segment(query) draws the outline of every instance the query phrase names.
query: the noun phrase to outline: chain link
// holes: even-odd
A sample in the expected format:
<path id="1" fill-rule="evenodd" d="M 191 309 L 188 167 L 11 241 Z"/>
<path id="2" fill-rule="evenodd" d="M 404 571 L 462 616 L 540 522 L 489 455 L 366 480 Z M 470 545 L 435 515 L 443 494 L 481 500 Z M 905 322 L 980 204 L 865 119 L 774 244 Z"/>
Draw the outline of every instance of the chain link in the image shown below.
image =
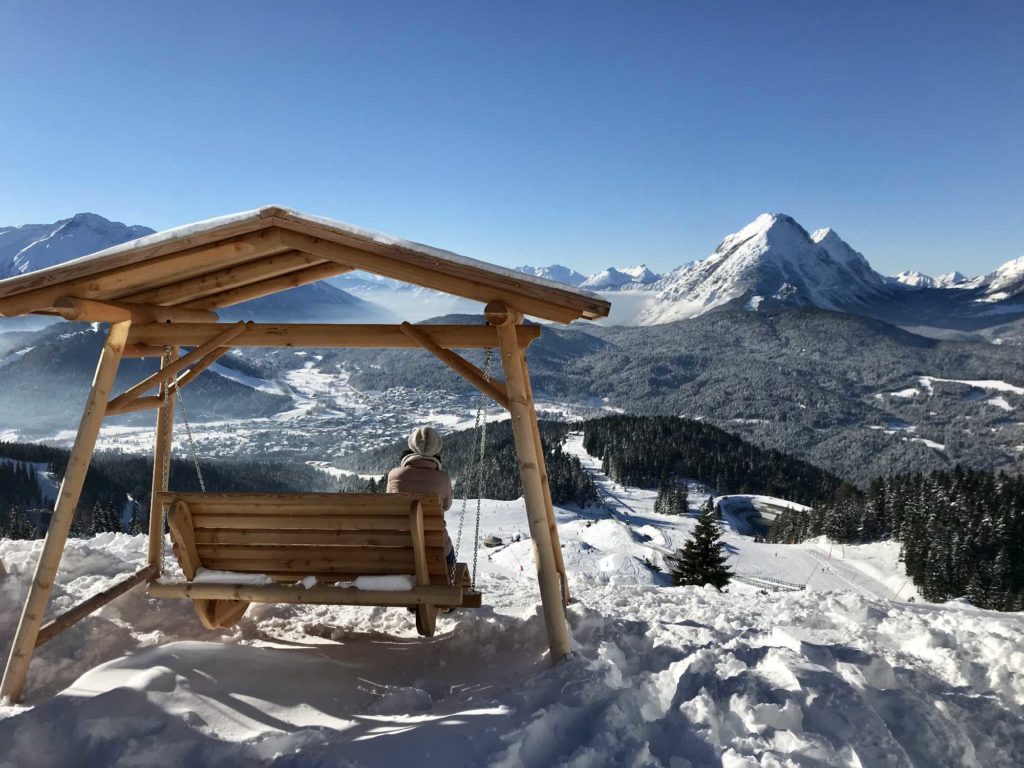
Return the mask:
<path id="1" fill-rule="evenodd" d="M 471 588 L 475 589 L 480 541 L 481 509 L 484 479 L 484 465 L 486 442 L 487 420 L 487 405 L 485 396 L 481 393 L 480 408 L 482 415 L 480 422 L 480 434 L 479 453 L 477 463 L 477 473 L 476 494 L 477 498 L 473 558 L 471 577 Z M 491 362 L 493 352 L 492 348 L 486 348 L 483 372 L 485 382 L 489 382 Z"/>
<path id="2" fill-rule="evenodd" d="M 166 383 L 161 386 L 161 393 L 162 399 L 161 408 L 162 430 L 165 441 L 170 432 L 170 417 L 168 405 L 169 401 L 169 387 Z M 169 477 L 171 457 L 171 445 L 168 443 L 165 450 L 162 451 L 162 464 L 161 471 L 162 481 L 161 490 L 165 491 L 169 489 Z M 164 356 L 163 365 L 166 369 L 171 363 L 171 349 L 169 345 L 164 348 Z"/>
<path id="3" fill-rule="evenodd" d="M 197 454 L 196 446 L 191 426 L 189 421 L 183 396 L 179 387 L 177 377 L 172 377 L 169 385 L 173 385 L 176 397 L 176 405 L 180 410 L 183 423 L 186 429 L 186 433 L 189 450 L 196 472 L 201 491 L 205 493 L 206 487 L 204 477 L 200 465 Z"/>
<path id="4" fill-rule="evenodd" d="M 481 507 L 481 499 L 483 491 L 483 481 L 484 473 L 483 462 L 485 455 L 487 418 L 486 401 L 486 395 L 481 393 L 475 418 L 474 431 L 479 431 L 480 437 L 475 472 L 475 485 L 477 493 L 476 515 L 474 535 L 473 558 L 471 577 L 471 586 L 475 589 L 479 547 Z M 467 483 L 467 489 L 463 494 L 459 516 L 457 535 L 454 546 L 455 561 L 458 563 L 458 559 L 468 502 L 469 494 L 468 488 L 471 483 Z M 485 381 L 490 381 L 490 371 L 493 354 L 493 348 L 486 348 L 483 369 L 483 374 Z M 454 568 L 450 576 L 454 579 Z"/>

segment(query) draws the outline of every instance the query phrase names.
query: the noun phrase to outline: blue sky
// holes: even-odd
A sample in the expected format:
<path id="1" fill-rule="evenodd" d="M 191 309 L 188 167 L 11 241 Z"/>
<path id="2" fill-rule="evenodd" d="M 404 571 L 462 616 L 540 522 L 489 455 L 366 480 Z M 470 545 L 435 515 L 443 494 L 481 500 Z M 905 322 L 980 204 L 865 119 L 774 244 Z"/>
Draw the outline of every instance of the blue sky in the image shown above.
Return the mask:
<path id="1" fill-rule="evenodd" d="M 642 261 L 661 270 L 707 255 L 721 239 L 765 210 L 790 213 L 810 230 L 831 225 L 880 270 L 985 272 L 1024 251 L 1024 3 L 639 2 L 67 3 L 5 1 L 0 6 L 0 225 L 50 221 L 84 210 L 158 229 L 273 202 L 397 234 L 507 265 L 561 262 L 583 271 Z"/>

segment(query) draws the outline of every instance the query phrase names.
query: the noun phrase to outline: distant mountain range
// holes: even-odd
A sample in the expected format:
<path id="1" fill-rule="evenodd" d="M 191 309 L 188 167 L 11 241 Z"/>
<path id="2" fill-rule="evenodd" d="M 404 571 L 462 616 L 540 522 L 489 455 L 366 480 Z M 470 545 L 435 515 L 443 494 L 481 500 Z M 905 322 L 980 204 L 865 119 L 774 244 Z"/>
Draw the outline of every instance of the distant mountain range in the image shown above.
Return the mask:
<path id="1" fill-rule="evenodd" d="M 620 324 L 653 325 L 685 319 L 724 309 L 743 308 L 752 311 L 774 307 L 813 307 L 881 319 L 931 336 L 983 332 L 993 335 L 1007 331 L 1018 338 L 1024 331 L 1024 257 L 1008 262 L 990 274 L 969 278 L 957 271 L 934 277 L 910 270 L 887 278 L 873 269 L 865 258 L 829 227 L 810 233 L 789 215 L 764 213 L 738 232 L 727 236 L 709 257 L 677 268 L 660 276 L 643 267 L 607 269 L 586 278 L 566 266 L 522 267 L 518 270 L 612 295 L 614 319 Z"/>

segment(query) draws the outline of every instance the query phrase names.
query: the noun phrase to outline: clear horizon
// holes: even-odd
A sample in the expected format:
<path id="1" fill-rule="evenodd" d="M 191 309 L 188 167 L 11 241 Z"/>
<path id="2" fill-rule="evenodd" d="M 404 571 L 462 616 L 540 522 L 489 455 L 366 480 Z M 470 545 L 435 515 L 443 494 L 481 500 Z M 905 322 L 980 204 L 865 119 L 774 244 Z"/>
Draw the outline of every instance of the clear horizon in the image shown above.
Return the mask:
<path id="1" fill-rule="evenodd" d="M 304 4 L 300 11 L 270 4 L 74 5 L 41 2 L 0 8 L 6 36 L 0 92 L 9 120 L 0 121 L 0 215 L 5 225 L 50 222 L 83 211 L 159 230 L 272 202 L 339 219 L 509 266 L 563 264 L 585 273 L 643 262 L 659 273 L 708 255 L 722 238 L 767 211 L 790 214 L 810 231 L 830 226 L 885 275 L 901 271 L 985 273 L 1024 254 L 1024 153 L 1019 129 L 1024 117 L 1024 6 L 989 1 L 967 7 L 869 3 L 846 7 L 787 1 L 766 9 L 734 3 L 709 5 L 576 3 L 497 6 L 466 3 Z"/>

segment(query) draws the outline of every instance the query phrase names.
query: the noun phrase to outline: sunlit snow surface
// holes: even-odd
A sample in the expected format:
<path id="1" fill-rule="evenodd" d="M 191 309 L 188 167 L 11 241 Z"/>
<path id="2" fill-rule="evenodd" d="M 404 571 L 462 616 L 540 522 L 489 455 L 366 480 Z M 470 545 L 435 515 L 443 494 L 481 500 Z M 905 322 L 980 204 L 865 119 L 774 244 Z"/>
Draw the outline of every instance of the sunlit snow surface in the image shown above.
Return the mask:
<path id="1" fill-rule="evenodd" d="M 915 593 L 903 574 L 894 543 L 847 548 L 821 540 L 795 546 L 758 544 L 731 531 L 724 535 L 735 571 L 809 586 L 796 592 L 766 592 L 736 581 L 725 595 L 710 589 L 666 587 L 666 577 L 652 568 L 684 540 L 695 521 L 653 514 L 654 491 L 618 486 L 596 473 L 605 506 L 581 511 L 562 509 L 557 514 L 574 600 L 569 612 L 575 655 L 552 669 L 548 664 L 523 503 L 483 501 L 481 535 L 498 534 L 506 544 L 480 552 L 478 577 L 486 608 L 439 616 L 437 637 L 420 640 L 405 610 L 302 606 L 255 606 L 237 628 L 221 633 L 204 631 L 186 601 L 151 601 L 135 590 L 41 648 L 32 666 L 26 707 L 0 707 L 0 766 L 402 766 L 432 764 L 448 766 L 1018 766 L 1024 763 L 1024 615 L 981 611 L 964 604 L 906 603 Z M 145 562 L 145 537 L 107 534 L 70 542 L 56 585 L 53 609 L 63 610 Z M 0 541 L 0 556 L 11 574 L 0 578 L 0 646 L 8 646 L 40 542 Z M 474 501 L 469 504 L 459 558 L 471 562 Z M 575 436 L 567 445 L 597 471 Z M 459 502 L 448 514 L 452 534 L 458 529 Z M 690 506 L 700 505 L 707 492 L 695 485 Z"/>

